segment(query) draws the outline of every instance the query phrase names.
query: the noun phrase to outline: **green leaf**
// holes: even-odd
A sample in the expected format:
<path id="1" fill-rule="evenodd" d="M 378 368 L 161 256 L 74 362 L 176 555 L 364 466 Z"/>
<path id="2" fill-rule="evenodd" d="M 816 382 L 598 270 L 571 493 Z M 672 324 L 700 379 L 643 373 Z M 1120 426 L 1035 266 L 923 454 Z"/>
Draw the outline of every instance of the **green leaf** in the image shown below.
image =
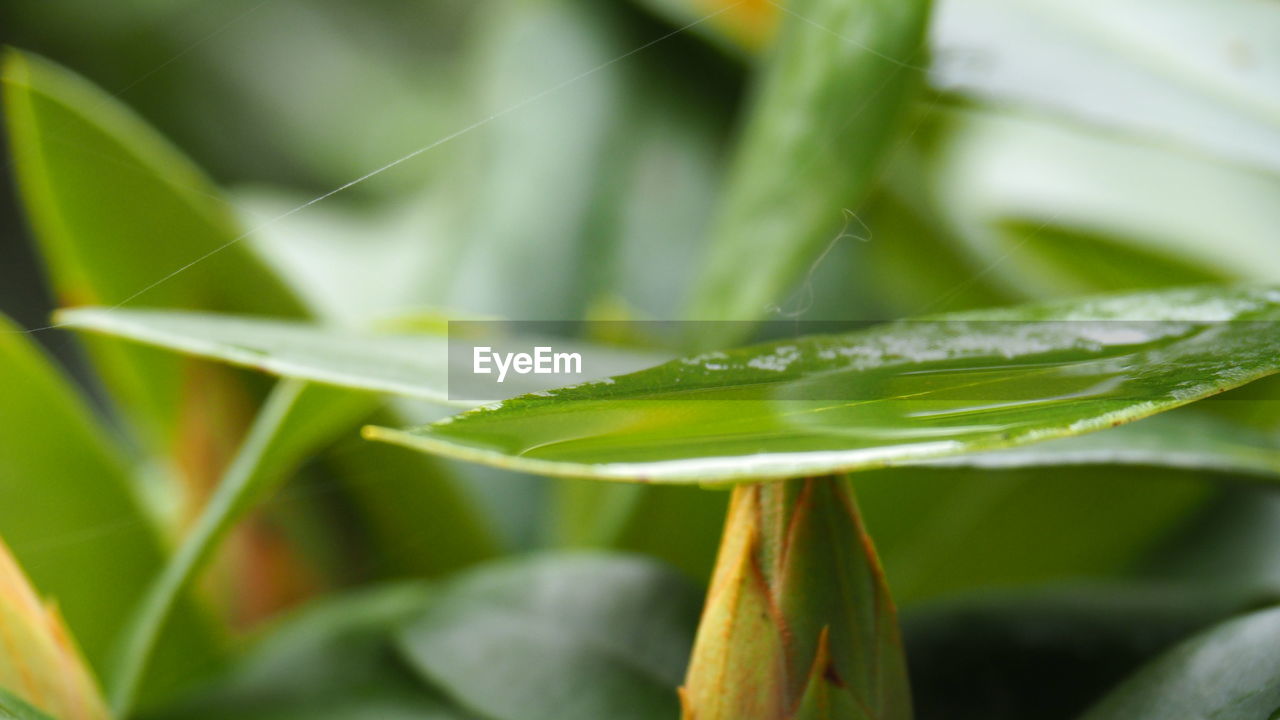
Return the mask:
<path id="1" fill-rule="evenodd" d="M 719 212 L 711 232 L 711 250 L 689 314 L 699 320 L 752 320 L 760 318 L 839 232 L 847 209 L 856 209 L 870 189 L 918 81 L 917 66 L 923 62 L 924 33 L 930 7 L 929 0 L 858 0 L 800 0 L 787 3 L 785 26 L 765 68 L 739 145 Z M 699 337 L 702 347 L 724 344 L 723 338 Z"/>
<path id="2" fill-rule="evenodd" d="M 582 318 L 593 273 L 585 262 L 605 240 L 593 225 L 604 194 L 609 191 L 615 143 L 626 142 L 622 128 L 624 101 L 631 90 L 626 65 L 616 62 L 645 41 L 628 37 L 614 4 L 572 0 L 542 0 L 538 2 L 499 3 L 486 6 L 475 48 L 478 62 L 471 81 L 475 90 L 474 115 L 488 118 L 466 142 L 470 152 L 451 201 L 464 211 L 456 258 L 439 266 L 441 283 L 450 286 L 449 306 L 527 320 Z"/>
<path id="3" fill-rule="evenodd" d="M 1058 585 L 1030 590 L 976 594 L 905 612 L 903 625 L 918 715 L 956 720 L 1071 720 L 1147 661 L 1199 630 L 1247 609 L 1260 598 L 1204 585 L 1112 583 Z"/>
<path id="4" fill-rule="evenodd" d="M 111 699 L 116 715 L 124 716 L 132 709 L 164 626 L 174 612 L 175 603 L 230 530 L 254 505 L 286 479 L 291 471 L 319 445 L 370 412 L 376 399 L 368 395 L 287 380 L 276 388 L 261 411 L 239 451 L 194 524 L 160 574 L 154 578 L 119 635 L 109 682 Z"/>
<path id="5" fill-rule="evenodd" d="M 1274 252 L 1272 230 L 1280 220 L 1280 176 L 1219 162 L 1200 156 L 1030 115 L 973 108 L 945 108 L 935 113 L 936 139 L 926 148 L 921 177 L 904 177 L 895 186 L 896 195 L 920 197 L 930 203 L 964 260 L 951 265 L 957 287 L 979 280 L 1015 297 L 1042 298 L 1206 282 L 1276 282 L 1280 277 L 1280 257 Z M 935 302 L 930 308 L 950 309 Z"/>
<path id="6" fill-rule="evenodd" d="M 114 635 L 140 596 L 140 587 L 161 567 L 168 552 L 156 526 L 143 507 L 124 458 L 73 388 L 34 343 L 0 315 L 0 375 L 6 381 L 5 399 L 0 408 L 0 532 L 41 593 L 55 600 L 91 664 L 104 673 Z M 166 655 L 175 664 L 208 662 L 215 647 L 207 629 L 195 618 L 185 617 L 176 627 Z"/>
<path id="7" fill-rule="evenodd" d="M 932 29 L 934 50 L 941 59 L 933 74 L 934 85 L 998 103 L 1027 106 L 1129 133 L 1147 142 L 1172 142 L 1258 168 L 1280 171 L 1280 57 L 1273 51 L 1280 28 L 1280 7 L 1248 0 L 1158 2 L 1131 0 L 1090 7 L 1064 0 L 959 0 L 941 5 Z"/>
<path id="8" fill-rule="evenodd" d="M 1011 468 L 1002 470 L 898 468 L 855 474 L 860 503 L 896 597 L 902 607 L 972 589 L 1015 586 L 1071 578 L 1110 578 L 1132 572 L 1165 541 L 1188 524 L 1211 497 L 1215 486 L 1197 474 L 1158 467 L 1118 467 L 1105 465 L 1079 469 L 1062 466 Z"/>
<path id="9" fill-rule="evenodd" d="M 348 442 L 341 443 L 328 457 L 328 463 L 339 471 L 342 483 L 353 507 L 363 520 L 382 575 L 392 576 L 435 577 L 496 556 L 501 548 L 487 516 L 481 514 L 478 502 L 468 496 L 465 480 L 443 460 L 364 442 L 352 431 Z M 384 411 L 374 418 L 384 419 L 399 417 L 390 411 Z"/>
<path id="10" fill-rule="evenodd" d="M 431 452 L 535 473 L 612 480 L 721 483 L 812 475 L 887 466 L 975 451 L 1009 447 L 1112 427 L 1186 404 L 1280 371 L 1276 319 L 1280 317 L 1280 290 L 1201 287 L 951 315 L 894 323 L 843 335 L 809 337 L 699 355 L 633 374 L 497 403 L 413 430 L 367 427 L 366 436 Z"/>
<path id="11" fill-rule="evenodd" d="M 297 315 L 303 310 L 287 289 L 237 239 L 241 236 L 229 209 L 197 168 L 118 101 L 72 73 L 36 56 L 10 51 L 5 55 L 3 72 L 6 118 L 20 188 L 28 217 L 61 305 L 134 303 L 159 306 Z M 185 374 L 186 363 L 145 349 L 124 346 L 114 341 L 91 342 L 91 355 L 108 386 L 150 446 L 167 452 L 175 447 L 183 431 L 181 398 L 197 389 Z M 168 280 L 180 270 L 180 279 Z"/>
<path id="12" fill-rule="evenodd" d="M 366 589 L 312 604 L 268 629 L 231 670 L 183 700 L 147 718 L 247 718 L 262 719 L 306 718 L 343 719 L 420 718 L 424 720 L 463 720 L 472 716 L 454 707 L 422 683 L 394 653 L 394 633 L 401 624 L 422 613 L 433 599 L 432 589 L 422 582 L 413 582 Z"/>
<path id="13" fill-rule="evenodd" d="M 1053 440 L 1026 446 L 985 453 L 975 453 L 920 462 L 921 466 L 1002 469 L 1088 465 L 1144 466 L 1203 471 L 1271 480 L 1280 479 L 1280 436 L 1266 433 L 1192 409 L 1174 411 L 1099 433 Z"/>
<path id="14" fill-rule="evenodd" d="M 247 367 L 288 378 L 307 380 L 322 384 L 428 400 L 442 405 L 473 406 L 476 402 L 449 397 L 449 370 L 448 339 L 439 334 L 374 334 L 295 322 L 208 313 L 90 308 L 59 311 L 56 319 L 66 326 L 119 337 Z M 600 348 L 588 350 L 611 367 L 639 369 L 659 362 L 664 355 Z"/>
<path id="15" fill-rule="evenodd" d="M 43 712 L 33 707 L 3 688 L 0 688 L 0 718 L 7 720 L 55 720 Z"/>
<path id="16" fill-rule="evenodd" d="M 678 709 L 676 690 L 684 670 L 697 617 L 699 596 L 682 577 L 650 561 L 627 556 L 573 554 L 536 557 L 473 571 L 440 590 L 435 603 L 402 630 L 399 641 L 403 654 L 418 671 L 460 704 L 491 720 L 649 720 L 676 716 Z"/>
<path id="17" fill-rule="evenodd" d="M 1280 710 L 1280 654 L 1280 608 L 1272 608 L 1223 623 L 1183 643 L 1143 668 L 1082 716 L 1081 720 L 1162 720 L 1175 717 L 1191 720 L 1271 720 Z"/>

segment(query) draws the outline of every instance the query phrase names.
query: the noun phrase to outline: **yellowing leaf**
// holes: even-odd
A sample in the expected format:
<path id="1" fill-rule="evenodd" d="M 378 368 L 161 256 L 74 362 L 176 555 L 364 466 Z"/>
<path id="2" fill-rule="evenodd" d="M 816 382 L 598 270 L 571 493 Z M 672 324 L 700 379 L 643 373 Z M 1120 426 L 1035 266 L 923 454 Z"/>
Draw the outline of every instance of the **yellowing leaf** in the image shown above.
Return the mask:
<path id="1" fill-rule="evenodd" d="M 108 717 L 105 705 L 94 680 L 84 663 L 56 608 L 42 603 L 5 545 L 0 542 L 0 684 L 26 702 L 51 714 L 60 720 L 92 720 Z"/>

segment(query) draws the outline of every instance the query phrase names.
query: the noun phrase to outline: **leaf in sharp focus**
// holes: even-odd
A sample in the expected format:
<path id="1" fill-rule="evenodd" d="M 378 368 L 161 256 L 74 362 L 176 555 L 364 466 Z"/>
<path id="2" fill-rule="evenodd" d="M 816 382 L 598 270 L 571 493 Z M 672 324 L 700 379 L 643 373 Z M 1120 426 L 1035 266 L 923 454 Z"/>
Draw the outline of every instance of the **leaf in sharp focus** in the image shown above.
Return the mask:
<path id="1" fill-rule="evenodd" d="M 472 716 L 454 707 L 419 680 L 394 652 L 394 633 L 399 625 L 424 611 L 433 599 L 432 589 L 424 583 L 414 582 L 371 588 L 309 605 L 266 631 L 228 672 L 176 703 L 143 716 L 148 720 L 238 718 L 262 719 L 309 718 L 340 720 L 419 718 L 423 720 L 465 720 Z"/>
<path id="2" fill-rule="evenodd" d="M 290 321 L 194 312 L 92 308 L 59 311 L 56 319 L 67 327 L 111 335 L 277 375 L 327 385 L 403 396 L 464 407 L 476 405 L 475 401 L 450 397 L 448 338 L 435 334 L 375 334 Z M 603 368 L 637 369 L 654 365 L 670 355 L 599 347 L 573 341 L 565 341 L 600 360 Z"/>
<path id="3" fill-rule="evenodd" d="M 680 575 L 655 563 L 632 556 L 578 553 L 542 556 L 475 570 L 440 589 L 435 603 L 405 627 L 398 638 L 402 653 L 423 676 L 463 706 L 493 720 L 650 720 L 678 714 L 676 692 L 689 652 L 701 598 Z"/>
<path id="4" fill-rule="evenodd" d="M 1202 584 L 1137 583 L 1055 585 L 1031 590 L 987 592 L 929 604 L 904 614 L 904 631 L 919 720 L 1071 720 L 1140 666 L 1199 630 L 1252 608 L 1266 597 Z"/>
<path id="5" fill-rule="evenodd" d="M 298 315 L 303 310 L 290 293 L 242 244 L 232 244 L 241 234 L 232 219 L 231 212 L 197 168 L 118 101 L 72 73 L 36 56 L 9 50 L 4 59 L 3 76 L 6 117 L 22 199 L 61 305 L 136 302 L 148 305 Z M 112 341 L 92 342 L 91 355 L 112 391 L 153 448 L 171 449 L 180 434 L 184 361 Z M 180 271 L 182 277 L 169 281 L 169 275 Z"/>
<path id="6" fill-rule="evenodd" d="M 975 451 L 1005 448 L 1112 427 L 1198 400 L 1280 371 L 1280 290 L 1263 287 L 1225 288 L 1198 287 L 939 316 L 893 323 L 842 335 L 814 336 L 698 355 L 625 376 L 493 404 L 415 430 L 366 429 L 368 437 L 437 453 L 535 473 L 611 480 L 718 484 L 882 467 Z"/>
<path id="7" fill-rule="evenodd" d="M 1216 720 L 1258 720 L 1274 718 L 1280 707 L 1280 608 L 1272 608 L 1222 623 L 1179 645 L 1142 668 L 1082 716 L 1081 720 L 1163 720 L 1167 718 L 1212 718 Z"/>
<path id="8" fill-rule="evenodd" d="M 56 609 L 42 603 L 5 545 L 0 541 L 0 640 L 0 686 L 19 696 L 24 701 L 62 720 L 106 720 L 108 714 L 94 677 L 85 665 L 73 640 Z"/>
<path id="9" fill-rule="evenodd" d="M 856 209 L 870 189 L 918 81 L 916 66 L 923 61 L 923 36 L 930 9 L 930 0 L 802 0 L 786 4 L 786 21 L 766 67 L 738 147 L 720 210 L 711 232 L 711 248 L 689 314 L 699 320 L 758 320 L 839 232 L 847 211 Z M 725 338 L 695 337 L 701 347 L 725 345 Z"/>
<path id="10" fill-rule="evenodd" d="M 55 600 L 93 667 L 104 673 L 113 637 L 140 595 L 140 587 L 162 567 L 168 549 L 136 494 L 126 462 L 68 381 L 29 338 L 0 315 L 0 377 L 5 378 L 6 388 L 0 414 L 0 532 L 40 593 Z M 164 653 L 173 665 L 208 662 L 215 647 L 206 627 L 195 616 L 189 613 L 173 627 Z"/>
<path id="11" fill-rule="evenodd" d="M 1141 137 L 1185 144 L 1196 150 L 1275 172 L 1280 170 L 1280 60 L 1274 39 L 1280 35 L 1280 9 L 1272 3 L 1237 0 L 1209 3 L 1194 1 L 1123 0 L 1093 7 L 1064 0 L 953 0 L 940 3 L 931 32 L 934 51 L 943 60 L 934 66 L 933 85 L 999 103 L 1032 107 Z"/>

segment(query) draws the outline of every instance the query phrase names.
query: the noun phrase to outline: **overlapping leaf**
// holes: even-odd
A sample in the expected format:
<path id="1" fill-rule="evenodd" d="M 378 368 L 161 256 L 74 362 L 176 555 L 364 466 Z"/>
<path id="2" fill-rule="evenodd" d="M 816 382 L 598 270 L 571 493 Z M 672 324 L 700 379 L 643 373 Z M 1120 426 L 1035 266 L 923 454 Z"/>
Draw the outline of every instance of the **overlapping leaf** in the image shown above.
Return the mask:
<path id="1" fill-rule="evenodd" d="M 287 289 L 236 239 L 241 235 L 228 208 L 196 167 L 115 99 L 71 73 L 38 57 L 11 51 L 5 55 L 3 77 L 7 124 L 24 204 L 56 293 L 63 305 L 116 304 L 127 300 L 150 306 L 215 309 L 297 316 L 303 310 Z M 167 454 L 194 428 L 183 422 L 183 394 L 198 392 L 200 381 L 187 375 L 186 363 L 145 349 L 123 346 L 114 341 L 96 341 L 90 348 L 99 371 L 150 447 Z M 181 271 L 181 282 L 168 282 L 169 275 Z"/>
<path id="2" fill-rule="evenodd" d="M 67 380 L 57 371 L 30 338 L 0 316 L 0 374 L 7 386 L 0 413 L 0 534 L 26 569 L 39 592 L 55 600 L 93 667 L 105 673 L 112 639 L 140 595 L 141 586 L 162 566 L 167 550 L 153 518 L 146 512 L 124 458 Z M 173 628 L 173 642 L 163 650 L 166 661 L 174 666 L 208 661 L 214 644 L 193 606 L 187 605 L 187 613 Z"/>
<path id="3" fill-rule="evenodd" d="M 717 483 L 790 477 L 885 466 L 1080 434 L 1119 425 L 1186 404 L 1280 371 L 1280 290 L 1263 287 L 1233 289 L 1202 287 L 943 316 L 895 323 L 845 335 L 811 337 L 700 355 L 613 379 L 510 400 L 412 430 L 369 428 L 369 437 L 461 458 L 539 473 L 618 480 Z"/>

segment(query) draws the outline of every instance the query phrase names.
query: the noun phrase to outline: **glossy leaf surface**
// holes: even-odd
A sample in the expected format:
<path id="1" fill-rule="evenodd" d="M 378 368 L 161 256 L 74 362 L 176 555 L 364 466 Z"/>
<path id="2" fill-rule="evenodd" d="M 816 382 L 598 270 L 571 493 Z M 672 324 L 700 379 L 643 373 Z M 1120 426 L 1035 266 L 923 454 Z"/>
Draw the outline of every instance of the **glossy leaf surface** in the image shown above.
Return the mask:
<path id="1" fill-rule="evenodd" d="M 1265 288 L 1222 289 L 1205 287 L 1117 296 L 904 321 L 844 335 L 811 337 L 700 355 L 625 376 L 490 405 L 415 430 L 367 429 L 369 437 L 456 457 L 538 473 L 617 480 L 716 483 L 790 477 L 887 466 L 981 450 L 1015 446 L 1112 427 L 1198 400 L 1280 371 L 1280 290 Z"/>
<path id="2" fill-rule="evenodd" d="M 403 630 L 398 641 L 405 657 L 424 676 L 461 705 L 491 720 L 647 720 L 676 717 L 678 710 L 676 688 L 680 683 L 696 624 L 699 601 L 696 591 L 678 574 L 652 562 L 633 557 L 596 554 L 545 556 L 474 571 L 440 590 L 436 602 Z"/>
<path id="3" fill-rule="evenodd" d="M 1162 720 L 1170 717 L 1222 720 L 1271 720 L 1280 710 L 1280 659 L 1275 648 L 1280 647 L 1280 608 L 1272 608 L 1223 623 L 1179 645 L 1139 671 L 1083 716 L 1080 720 Z"/>

